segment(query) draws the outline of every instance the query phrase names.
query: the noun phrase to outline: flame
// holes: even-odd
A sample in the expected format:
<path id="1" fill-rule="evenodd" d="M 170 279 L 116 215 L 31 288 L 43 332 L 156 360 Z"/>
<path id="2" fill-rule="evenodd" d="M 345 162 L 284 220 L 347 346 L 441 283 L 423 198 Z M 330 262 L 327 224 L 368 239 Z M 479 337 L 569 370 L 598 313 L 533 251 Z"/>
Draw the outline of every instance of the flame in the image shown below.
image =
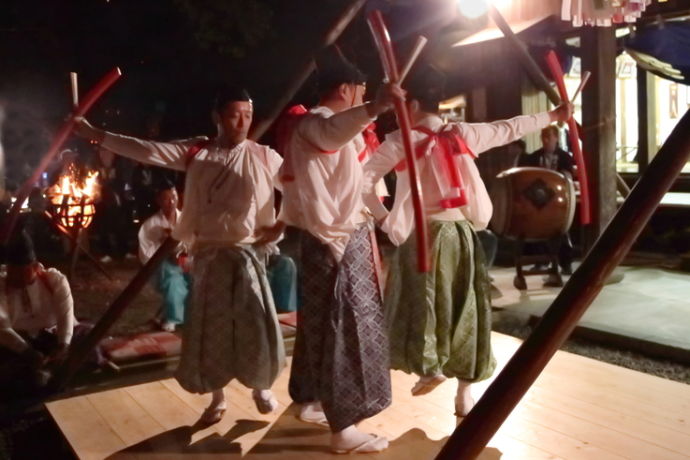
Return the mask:
<path id="1" fill-rule="evenodd" d="M 77 180 L 75 168 L 70 167 L 69 171 L 61 176 L 55 185 L 48 189 L 47 195 L 54 207 L 53 216 L 57 224 L 65 229 L 86 228 L 91 224 L 95 210 L 94 202 L 100 190 L 97 180 L 98 172 L 90 171 L 83 180 Z"/>

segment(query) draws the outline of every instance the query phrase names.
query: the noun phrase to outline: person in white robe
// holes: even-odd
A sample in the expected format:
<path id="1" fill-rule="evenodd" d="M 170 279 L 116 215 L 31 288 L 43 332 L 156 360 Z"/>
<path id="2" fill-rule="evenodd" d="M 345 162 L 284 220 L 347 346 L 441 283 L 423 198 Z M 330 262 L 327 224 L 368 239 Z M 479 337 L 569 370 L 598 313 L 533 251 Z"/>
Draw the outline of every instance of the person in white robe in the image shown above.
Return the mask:
<path id="1" fill-rule="evenodd" d="M 382 303 L 376 273 L 376 256 L 372 240 L 370 221 L 361 197 L 362 178 L 361 153 L 366 148 L 362 133 L 377 116 L 390 108 L 394 97 L 401 97 L 400 88 L 394 85 L 383 85 L 373 102 L 363 103 L 365 77 L 354 66 L 339 56 L 330 61 L 318 60 L 320 103 L 297 120 L 288 140 L 281 176 L 284 190 L 283 206 L 278 219 L 300 230 L 302 295 L 289 388 L 292 399 L 301 405 L 299 417 L 304 421 L 328 424 L 331 430 L 331 450 L 339 453 L 380 451 L 388 446 L 387 438 L 359 431 L 355 425 L 390 405 L 391 395 L 387 337 L 384 329 Z"/>
<path id="2" fill-rule="evenodd" d="M 160 264 L 153 276 L 153 285 L 162 297 L 162 308 L 156 321 L 164 331 L 173 332 L 177 325 L 184 323 L 184 316 L 190 290 L 191 278 L 188 273 L 189 260 L 183 245 L 180 245 L 174 253 Z M 139 258 L 142 264 L 147 263 L 166 238 L 170 236 L 179 218 L 180 212 L 178 208 L 178 194 L 173 184 L 166 181 L 156 191 L 156 200 L 159 210 L 147 219 L 141 226 L 138 233 L 139 249 Z"/>
<path id="3" fill-rule="evenodd" d="M 483 252 L 475 231 L 486 227 L 491 217 L 492 204 L 474 161 L 478 154 L 513 141 L 554 121 L 565 121 L 572 113 L 572 106 L 564 105 L 552 111 L 488 123 L 445 123 L 438 114 L 438 106 L 441 99 L 443 76 L 432 69 L 422 67 L 409 79 L 407 103 L 413 127 L 412 137 L 423 196 L 423 203 L 429 225 L 431 268 L 427 274 L 417 271 L 417 253 L 410 182 L 400 131 L 391 132 L 364 168 L 364 200 L 391 241 L 399 247 L 391 259 L 384 299 L 390 342 L 392 367 L 421 377 L 412 389 L 412 395 L 426 394 L 449 377 L 458 379 L 459 384 L 455 402 L 456 414 L 461 417 L 466 415 L 474 404 L 470 390 L 470 384 L 490 377 L 495 367 L 490 341 L 491 324 L 490 287 Z M 379 203 L 374 185 L 393 168 L 397 173 L 395 201 L 390 212 Z M 451 169 L 459 175 L 464 200 L 459 200 L 461 190 L 454 186 Z"/>
<path id="4" fill-rule="evenodd" d="M 39 386 L 46 383 L 47 375 L 43 370 L 48 361 L 55 361 L 64 357 L 72 340 L 77 322 L 74 316 L 71 291 L 67 277 L 55 268 L 46 268 L 36 260 L 32 242 L 26 231 L 21 231 L 12 240 L 6 251 L 7 272 L 0 277 L 0 389 L 14 388 L 18 385 Z"/>
<path id="5" fill-rule="evenodd" d="M 185 321 L 180 364 L 175 375 L 182 388 L 195 393 L 212 393 L 212 401 L 202 415 L 202 422 L 213 423 L 219 421 L 227 408 L 223 388 L 233 379 L 252 389 L 252 396 L 260 413 L 269 413 L 278 406 L 270 388 L 285 365 L 284 347 L 263 260 L 256 252 L 280 237 L 283 227 L 275 221 L 274 188 L 282 159 L 274 150 L 246 138 L 253 118 L 253 104 L 246 91 L 227 87 L 219 92 L 211 115 L 219 133 L 214 139 L 199 138 L 172 142 L 153 142 L 105 132 L 81 119 L 77 132 L 82 136 L 100 143 L 107 149 L 140 162 L 186 172 L 183 207 L 171 236 L 187 246 L 193 259 L 192 276 L 192 298 Z"/>

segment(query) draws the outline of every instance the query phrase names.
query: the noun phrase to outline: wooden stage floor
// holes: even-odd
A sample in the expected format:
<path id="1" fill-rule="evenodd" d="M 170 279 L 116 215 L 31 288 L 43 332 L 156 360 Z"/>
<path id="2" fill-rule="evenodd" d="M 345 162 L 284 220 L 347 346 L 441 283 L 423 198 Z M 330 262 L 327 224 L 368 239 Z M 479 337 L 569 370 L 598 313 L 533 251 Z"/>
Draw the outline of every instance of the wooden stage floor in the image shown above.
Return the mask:
<path id="1" fill-rule="evenodd" d="M 559 351 L 539 379 L 479 458 L 486 459 L 655 459 L 690 459 L 690 386 Z M 281 406 L 277 414 L 262 417 L 256 410 L 248 390 L 235 383 L 226 388 L 230 406 L 224 420 L 212 427 L 200 428 L 195 424 L 208 401 L 207 397 L 185 393 L 174 380 L 165 380 L 50 402 L 47 407 L 78 456 L 85 459 L 117 458 L 198 459 L 214 458 L 287 459 L 295 460 L 341 458 L 328 452 L 328 430 L 299 422 L 287 391 L 288 373 L 287 368 L 273 387 Z M 455 427 L 453 400 L 456 384 L 449 380 L 430 394 L 413 398 L 409 391 L 416 378 L 400 372 L 393 372 L 393 406 L 361 425 L 364 429 L 388 436 L 392 441 L 390 449 L 384 453 L 356 456 L 363 459 L 418 460 L 432 459 Z M 494 333 L 493 342 L 499 365 L 503 365 L 520 345 L 518 339 Z M 475 386 L 474 393 L 478 398 L 487 386 L 487 382 Z"/>

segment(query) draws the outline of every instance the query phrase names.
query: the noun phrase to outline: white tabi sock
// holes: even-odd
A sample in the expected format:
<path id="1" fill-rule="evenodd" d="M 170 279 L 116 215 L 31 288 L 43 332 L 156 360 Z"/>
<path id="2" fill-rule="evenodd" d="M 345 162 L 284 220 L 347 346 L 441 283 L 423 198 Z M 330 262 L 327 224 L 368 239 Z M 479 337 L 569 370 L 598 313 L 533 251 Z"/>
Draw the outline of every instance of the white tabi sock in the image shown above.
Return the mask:
<path id="1" fill-rule="evenodd" d="M 351 425 L 343 430 L 332 434 L 331 439 L 331 449 L 336 453 L 356 453 L 379 452 L 387 448 L 389 443 L 385 437 L 365 433 L 358 430 L 355 425 Z"/>
<path id="2" fill-rule="evenodd" d="M 299 419 L 303 421 L 308 423 L 312 423 L 324 426 L 328 426 L 328 423 L 320 401 L 315 401 L 302 404 L 300 411 Z"/>

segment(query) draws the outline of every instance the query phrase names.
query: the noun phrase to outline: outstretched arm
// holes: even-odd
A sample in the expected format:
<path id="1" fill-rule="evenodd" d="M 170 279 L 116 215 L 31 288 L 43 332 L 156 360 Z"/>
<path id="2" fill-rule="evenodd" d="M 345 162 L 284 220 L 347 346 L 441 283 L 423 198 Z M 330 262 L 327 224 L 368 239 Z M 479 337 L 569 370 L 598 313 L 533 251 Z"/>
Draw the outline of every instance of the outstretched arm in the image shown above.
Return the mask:
<path id="1" fill-rule="evenodd" d="M 529 133 L 539 130 L 556 121 L 566 121 L 572 114 L 572 103 L 559 105 L 556 109 L 534 115 L 520 116 L 506 120 L 502 120 L 490 123 L 459 123 L 455 125 L 470 150 L 477 154 L 484 152 L 493 148 L 507 144 L 520 138 Z"/>
<path id="2" fill-rule="evenodd" d="M 155 142 L 111 133 L 95 127 L 83 118 L 79 118 L 75 133 L 82 137 L 99 143 L 106 149 L 139 162 L 182 171 L 186 170 L 186 154 L 191 146 L 183 142 Z"/>
<path id="3" fill-rule="evenodd" d="M 395 99 L 404 97 L 404 91 L 397 85 L 387 83 L 380 87 L 374 100 L 361 105 L 344 110 L 329 117 L 310 117 L 298 126 L 298 134 L 315 147 L 325 152 L 337 151 L 358 135 L 379 115 L 391 109 Z"/>

